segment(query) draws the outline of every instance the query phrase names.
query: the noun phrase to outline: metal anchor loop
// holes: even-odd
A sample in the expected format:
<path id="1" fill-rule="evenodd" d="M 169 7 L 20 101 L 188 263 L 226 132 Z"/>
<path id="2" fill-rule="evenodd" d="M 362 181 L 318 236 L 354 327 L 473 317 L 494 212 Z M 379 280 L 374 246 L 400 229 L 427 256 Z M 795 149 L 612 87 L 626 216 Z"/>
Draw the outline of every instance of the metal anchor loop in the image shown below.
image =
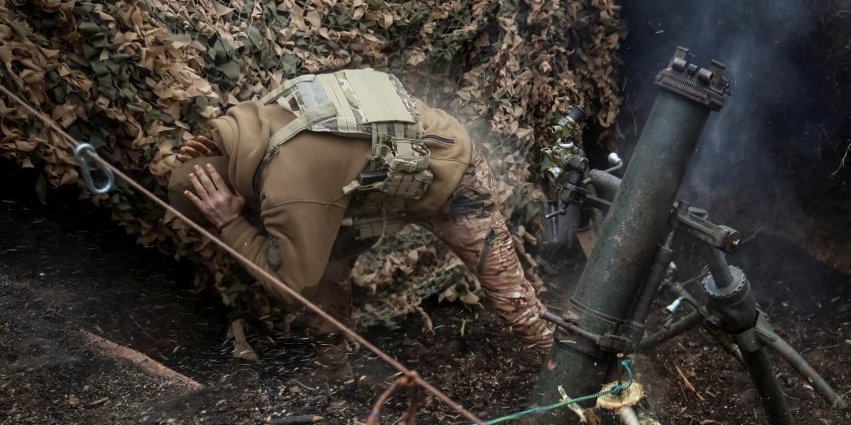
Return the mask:
<path id="1" fill-rule="evenodd" d="M 91 164 L 86 154 L 97 156 L 96 152 L 93 146 L 88 143 L 80 143 L 74 150 L 74 155 L 80 167 L 80 173 L 83 178 L 86 187 L 91 193 L 99 195 L 109 192 L 112 188 L 114 181 L 114 176 L 112 170 L 99 163 Z M 98 169 L 106 176 L 106 182 L 100 186 L 96 186 L 92 173 L 93 167 Z"/>

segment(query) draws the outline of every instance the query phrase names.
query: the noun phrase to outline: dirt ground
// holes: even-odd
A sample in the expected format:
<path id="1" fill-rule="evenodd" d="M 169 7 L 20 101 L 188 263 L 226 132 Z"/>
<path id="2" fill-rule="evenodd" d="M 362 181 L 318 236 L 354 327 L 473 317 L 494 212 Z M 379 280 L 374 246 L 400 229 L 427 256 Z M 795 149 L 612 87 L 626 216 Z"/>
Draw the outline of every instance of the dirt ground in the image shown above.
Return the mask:
<path id="1" fill-rule="evenodd" d="M 38 203 L 26 174 L 4 172 L 7 181 L 17 182 L 0 190 L 0 376 L 0 423 L 267 423 L 277 418 L 298 414 L 316 414 L 325 418 L 319 423 L 352 424 L 365 421 L 372 404 L 394 372 L 360 349 L 352 356 L 356 375 L 367 377 L 358 388 L 331 395 L 294 383 L 292 378 L 311 360 L 308 342 L 299 335 L 248 336 L 261 358 L 256 364 L 231 358 L 231 343 L 226 339 L 227 313 L 213 298 L 189 291 L 190 270 L 159 252 L 139 247 L 119 229 L 104 225 L 104 212 L 52 191 L 45 206 Z M 426 308 L 434 322 L 434 335 L 424 334 L 417 316 L 403 321 L 398 329 L 368 329 L 366 336 L 484 419 L 523 408 L 543 358 L 521 348 L 488 310 L 428 301 Z M 731 261 L 747 269 L 758 298 L 781 335 L 798 348 L 841 394 L 848 395 L 851 385 L 848 359 L 851 355 L 851 279 L 807 257 L 796 245 L 757 234 Z M 635 366 L 640 380 L 649 390 L 650 405 L 662 424 L 729 424 L 766 423 L 754 390 L 743 370 L 702 331 L 694 331 L 639 356 Z M 786 365 L 776 368 L 798 424 L 841 424 L 851 419 L 850 412 L 833 410 Z M 139 351 L 205 386 L 193 392 L 175 381 L 155 377 L 126 361 L 105 356 L 85 343 L 82 330 Z M 459 416 L 429 397 L 419 403 L 419 423 L 465 423 Z M 384 410 L 385 424 L 397 420 L 405 408 L 406 398 L 394 395 Z M 581 270 L 581 262 L 566 263 L 552 281 L 574 281 Z M 543 297 L 552 303 L 564 298 L 563 292 L 550 288 Z M 659 303 L 651 318 L 656 325 L 664 320 Z M 677 367 L 695 389 L 690 391 Z M 685 263 L 681 277 L 688 277 L 689 267 Z"/>

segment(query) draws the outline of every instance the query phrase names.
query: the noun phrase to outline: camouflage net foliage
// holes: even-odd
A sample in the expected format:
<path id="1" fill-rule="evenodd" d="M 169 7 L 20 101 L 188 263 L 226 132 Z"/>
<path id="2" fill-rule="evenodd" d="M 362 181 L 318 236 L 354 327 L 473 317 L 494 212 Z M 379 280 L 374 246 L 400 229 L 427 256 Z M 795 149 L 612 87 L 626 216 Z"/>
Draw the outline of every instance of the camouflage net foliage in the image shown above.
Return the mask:
<path id="1" fill-rule="evenodd" d="M 535 244 L 540 202 L 533 181 L 535 149 L 547 141 L 547 127 L 574 102 L 584 106 L 605 138 L 620 108 L 614 76 L 621 32 L 614 0 L 421 0 L 399 1 L 355 0 L 298 0 L 261 1 L 239 0 L 18 1 L 0 0 L 0 81 L 56 121 L 72 135 L 95 146 L 99 154 L 163 197 L 177 146 L 201 131 L 204 121 L 297 75 L 366 66 L 397 73 L 413 95 L 457 114 L 483 148 L 501 181 L 499 195 L 505 212 L 515 226 L 516 244 L 534 278 L 536 265 L 526 249 Z M 0 156 L 42 171 L 37 188 L 79 185 L 82 197 L 112 211 L 112 218 L 145 246 L 155 246 L 202 264 L 195 280 L 199 288 L 213 286 L 239 316 L 263 317 L 267 326 L 285 316 L 235 262 L 121 182 L 107 195 L 91 196 L 80 183 L 70 147 L 55 133 L 7 99 L 0 97 Z M 388 237 L 359 260 L 352 281 L 359 287 L 358 318 L 360 324 L 391 323 L 394 316 L 416 311 L 428 318 L 418 306 L 422 298 L 439 292 L 442 299 L 478 303 L 477 283 L 453 256 L 424 231 L 412 227 Z"/>

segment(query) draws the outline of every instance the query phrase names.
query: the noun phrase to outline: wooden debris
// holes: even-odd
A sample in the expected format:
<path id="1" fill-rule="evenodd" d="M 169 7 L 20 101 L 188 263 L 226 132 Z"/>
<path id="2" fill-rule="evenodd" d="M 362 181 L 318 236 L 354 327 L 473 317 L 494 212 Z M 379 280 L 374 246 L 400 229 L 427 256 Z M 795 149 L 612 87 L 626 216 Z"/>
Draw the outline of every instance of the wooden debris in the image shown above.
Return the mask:
<path id="1" fill-rule="evenodd" d="M 675 364 L 675 368 L 685 387 L 693 393 L 702 401 L 704 400 L 703 396 L 701 395 L 691 383 L 679 367 Z"/>
<path id="2" fill-rule="evenodd" d="M 625 406 L 636 406 L 645 396 L 645 391 L 642 385 L 637 382 L 633 382 L 629 387 L 616 394 L 606 394 L 597 398 L 596 403 L 596 407 L 603 409 L 616 410 Z M 618 382 L 612 382 L 603 387 L 602 391 L 608 391 L 618 384 Z"/>
<path id="3" fill-rule="evenodd" d="M 159 377 L 182 385 L 193 391 L 203 388 L 203 385 L 194 380 L 171 369 L 142 353 L 125 346 L 120 345 L 85 330 L 81 330 L 80 334 L 93 350 L 102 355 L 108 357 L 122 359 L 129 361 L 143 370 L 151 374 Z"/>
<path id="4" fill-rule="evenodd" d="M 272 425 L 286 425 L 305 424 L 309 424 L 319 422 L 324 418 L 322 416 L 314 415 L 293 415 L 295 416 L 290 416 L 272 419 L 270 423 Z"/>

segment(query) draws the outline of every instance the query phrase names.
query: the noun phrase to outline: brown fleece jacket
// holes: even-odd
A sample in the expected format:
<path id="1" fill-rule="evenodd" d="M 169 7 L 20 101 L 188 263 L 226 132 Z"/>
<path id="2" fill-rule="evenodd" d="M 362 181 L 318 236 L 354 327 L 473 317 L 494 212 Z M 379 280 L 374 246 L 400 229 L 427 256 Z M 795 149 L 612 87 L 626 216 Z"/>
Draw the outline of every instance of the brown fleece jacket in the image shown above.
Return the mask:
<path id="1" fill-rule="evenodd" d="M 253 203 L 259 203 L 264 229 L 258 229 L 241 216 L 223 228 L 221 234 L 223 240 L 255 263 L 277 274 L 285 283 L 298 292 L 317 284 L 323 273 L 350 200 L 341 190 L 366 166 L 370 145 L 369 139 L 304 131 L 285 144 L 261 171 L 258 193 L 254 193 L 253 176 L 263 157 L 269 138 L 279 129 L 294 119 L 293 115 L 275 104 L 265 105 L 250 100 L 230 109 L 226 116 L 213 120 L 213 138 L 228 157 L 228 177 L 235 191 Z M 461 178 L 471 158 L 472 144 L 464 127 L 444 111 L 431 108 L 418 101 L 417 107 L 426 135 L 425 141 L 431 152 L 430 169 L 434 176 L 431 186 L 423 198 L 408 203 L 407 211 L 414 214 L 432 213 L 443 206 Z M 255 276 L 272 292 L 284 301 L 292 301 L 259 276 Z"/>

